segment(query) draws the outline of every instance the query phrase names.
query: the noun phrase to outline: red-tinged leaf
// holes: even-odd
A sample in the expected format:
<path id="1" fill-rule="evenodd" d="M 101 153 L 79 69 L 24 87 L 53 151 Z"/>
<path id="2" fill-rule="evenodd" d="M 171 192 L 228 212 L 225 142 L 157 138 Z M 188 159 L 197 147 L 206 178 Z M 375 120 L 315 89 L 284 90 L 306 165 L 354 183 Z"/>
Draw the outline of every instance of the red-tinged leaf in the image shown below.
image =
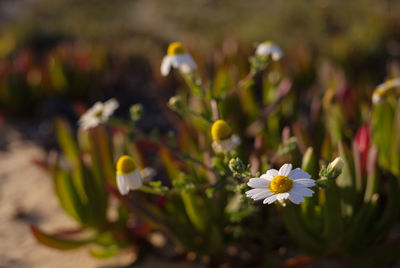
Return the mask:
<path id="1" fill-rule="evenodd" d="M 31 224 L 30 229 L 32 233 L 35 237 L 38 242 L 52 248 L 63 250 L 70 250 L 78 248 L 84 246 L 88 244 L 92 241 L 92 239 L 80 240 L 76 240 L 63 238 L 60 236 L 48 234 L 42 231 L 36 227 L 32 225 Z"/>
<path id="2" fill-rule="evenodd" d="M 286 260 L 281 264 L 276 267 L 280 268 L 304 268 L 308 267 L 314 262 L 315 258 L 312 257 L 307 255 L 300 255 L 302 256 L 298 256 L 290 258 Z"/>
<path id="3" fill-rule="evenodd" d="M 46 162 L 42 160 L 37 158 L 32 158 L 30 162 L 35 166 L 39 168 L 44 171 L 49 172 L 50 172 L 51 168 L 50 167 Z"/>

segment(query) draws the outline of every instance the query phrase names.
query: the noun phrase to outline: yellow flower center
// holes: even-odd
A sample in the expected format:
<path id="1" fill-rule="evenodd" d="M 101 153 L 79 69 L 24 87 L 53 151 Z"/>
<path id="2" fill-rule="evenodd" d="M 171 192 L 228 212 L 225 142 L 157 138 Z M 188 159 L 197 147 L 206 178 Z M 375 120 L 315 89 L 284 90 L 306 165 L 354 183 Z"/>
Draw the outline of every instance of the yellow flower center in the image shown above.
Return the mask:
<path id="1" fill-rule="evenodd" d="M 229 138 L 231 135 L 231 127 L 223 120 L 218 120 L 214 122 L 211 129 L 211 133 L 213 140 L 218 141 L 224 140 Z"/>
<path id="2" fill-rule="evenodd" d="M 265 45 L 269 45 L 268 46 L 273 44 L 271 41 L 267 40 L 268 41 L 265 41 L 261 44 Z"/>
<path id="3" fill-rule="evenodd" d="M 167 54 L 170 55 L 185 54 L 186 52 L 185 48 L 184 48 L 180 42 L 174 42 L 170 44 L 168 48 Z"/>
<path id="4" fill-rule="evenodd" d="M 293 187 L 293 180 L 287 176 L 279 175 L 274 178 L 273 178 L 268 187 L 271 192 L 275 194 L 284 193 L 289 192 Z"/>
<path id="5" fill-rule="evenodd" d="M 93 115 L 97 118 L 101 118 L 103 113 L 103 110 L 98 110 L 100 111 L 98 111 Z"/>
<path id="6" fill-rule="evenodd" d="M 384 85 L 386 88 L 390 88 L 395 87 L 395 80 L 393 79 L 389 79 L 391 80 L 387 80 L 384 84 Z"/>
<path id="7" fill-rule="evenodd" d="M 130 156 L 124 155 L 125 156 L 121 156 L 118 161 L 116 166 L 117 172 L 117 174 L 122 174 L 124 175 L 129 174 L 136 170 L 137 168 L 137 167 L 134 161 Z"/>
<path id="8" fill-rule="evenodd" d="M 389 91 L 389 88 L 383 87 L 381 88 L 379 88 L 374 92 L 377 96 L 382 97 L 386 97 L 384 96 L 388 95 Z"/>

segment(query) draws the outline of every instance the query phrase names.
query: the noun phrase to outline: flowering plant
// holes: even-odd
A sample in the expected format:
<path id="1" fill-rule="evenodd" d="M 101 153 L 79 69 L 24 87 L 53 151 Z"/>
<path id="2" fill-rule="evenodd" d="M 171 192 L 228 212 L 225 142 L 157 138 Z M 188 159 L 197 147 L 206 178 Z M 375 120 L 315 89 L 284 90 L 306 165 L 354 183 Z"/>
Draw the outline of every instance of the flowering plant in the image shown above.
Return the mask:
<path id="1" fill-rule="evenodd" d="M 143 114 L 143 107 L 136 104 L 130 110 L 131 120 L 112 117 L 112 111 L 119 106 L 113 101 L 103 104 L 98 103 L 81 117 L 78 138 L 83 139 L 80 147 L 76 145 L 63 124 L 58 123 L 60 142 L 70 167 L 62 172 L 67 191 L 62 187 L 57 187 L 61 172 L 53 172 L 57 193 L 64 209 L 86 229 L 96 230 L 90 240 L 74 240 L 76 246 L 91 244 L 103 246 L 103 253 L 96 256 L 114 255 L 120 249 L 137 244 L 140 239 L 149 239 L 150 233 L 159 232 L 176 248 L 175 254 L 183 253 L 212 264 L 235 261 L 260 264 L 279 261 L 278 245 L 282 243 L 278 234 L 287 233 L 303 251 L 316 256 L 335 255 L 354 258 L 371 252 L 367 261 L 389 261 L 396 257 L 391 248 L 397 248 L 400 243 L 384 244 L 381 240 L 388 232 L 398 216 L 398 184 L 390 169 L 376 160 L 380 144 L 363 149 L 362 155 L 366 155 L 366 171 L 362 172 L 358 142 L 353 143 L 353 152 L 349 149 L 352 139 L 339 128 L 346 125 L 337 103 L 324 102 L 324 107 L 309 124 L 308 129 L 319 128 L 314 132 L 308 131 L 297 122 L 295 106 L 302 104 L 292 89 L 293 84 L 280 69 L 279 60 L 283 57 L 282 49 L 270 42 L 264 42 L 257 47 L 255 55 L 251 57 L 248 74 L 234 86 L 230 74 L 224 71 L 217 72 L 215 80 L 203 81 L 197 64 L 181 43 L 173 42 L 161 64 L 161 73 L 166 76 L 173 68 L 178 70 L 190 90 L 179 91 L 168 102 L 163 109 L 174 130 L 167 133 L 153 132 L 149 134 L 140 129 L 138 124 Z M 46 234 L 34 228 L 34 233 L 39 240 L 50 246 L 61 248 L 72 248 L 71 241 Z M 110 198 L 118 201 L 117 219 L 107 217 L 107 202 Z M 145 169 L 149 165 L 157 169 L 157 178 L 146 175 Z M 147 232 L 136 231 L 143 224 L 149 227 Z M 111 237 L 102 244 L 102 237 L 107 234 Z M 288 232 L 282 231 L 282 222 Z"/>

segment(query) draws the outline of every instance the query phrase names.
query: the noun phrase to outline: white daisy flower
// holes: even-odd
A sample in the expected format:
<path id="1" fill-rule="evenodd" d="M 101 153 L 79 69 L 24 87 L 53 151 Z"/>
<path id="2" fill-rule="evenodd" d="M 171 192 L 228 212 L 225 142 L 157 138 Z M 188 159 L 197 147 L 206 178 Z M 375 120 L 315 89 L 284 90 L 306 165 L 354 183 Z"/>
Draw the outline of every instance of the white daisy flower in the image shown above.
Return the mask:
<path id="1" fill-rule="evenodd" d="M 191 72 L 197 69 L 197 66 L 190 54 L 186 52 L 185 48 L 184 48 L 180 42 L 174 42 L 169 45 L 167 55 L 163 59 L 161 65 L 161 75 L 166 76 L 169 74 L 171 67 L 179 69 L 182 73 L 186 74 Z"/>
<path id="2" fill-rule="evenodd" d="M 277 61 L 281 59 L 283 55 L 283 53 L 279 46 L 270 41 L 265 41 L 257 46 L 256 53 L 255 51 L 256 56 L 271 56 L 274 61 Z"/>
<path id="3" fill-rule="evenodd" d="M 286 199 L 288 199 L 294 203 L 297 204 L 304 202 L 304 196 L 309 197 L 313 195 L 313 191 L 306 187 L 311 187 L 315 185 L 315 181 L 311 179 L 309 174 L 299 168 L 292 170 L 292 164 L 284 164 L 279 170 L 273 169 L 269 170 L 259 178 L 251 178 L 247 185 L 255 189 L 253 189 L 246 192 L 247 197 L 249 197 L 255 200 L 259 200 L 264 199 L 263 204 L 271 204 L 277 200 L 281 202 Z"/>
<path id="4" fill-rule="evenodd" d="M 126 195 L 130 190 L 135 190 L 140 188 L 142 184 L 142 177 L 134 161 L 130 156 L 125 155 L 120 157 L 117 163 L 116 168 L 116 172 L 117 186 L 119 191 L 122 195 Z"/>
<path id="5" fill-rule="evenodd" d="M 383 103 L 386 96 L 390 93 L 393 88 L 400 87 L 400 78 L 396 78 L 398 79 L 391 79 L 377 86 L 374 92 L 373 91 L 372 100 L 373 104 L 378 105 Z"/>
<path id="6" fill-rule="evenodd" d="M 79 125 L 81 129 L 86 130 L 97 126 L 102 123 L 106 122 L 113 113 L 119 106 L 119 103 L 113 98 L 103 103 L 101 102 L 96 102 L 93 106 L 84 113 L 79 120 Z"/>
<path id="7" fill-rule="evenodd" d="M 226 121 L 222 120 L 218 120 L 213 123 L 211 130 L 211 133 L 213 140 L 212 146 L 215 152 L 219 153 L 220 152 L 229 152 L 233 150 L 239 145 L 241 144 L 241 142 L 240 138 L 236 135 L 232 135 L 232 132 L 230 127 Z"/>

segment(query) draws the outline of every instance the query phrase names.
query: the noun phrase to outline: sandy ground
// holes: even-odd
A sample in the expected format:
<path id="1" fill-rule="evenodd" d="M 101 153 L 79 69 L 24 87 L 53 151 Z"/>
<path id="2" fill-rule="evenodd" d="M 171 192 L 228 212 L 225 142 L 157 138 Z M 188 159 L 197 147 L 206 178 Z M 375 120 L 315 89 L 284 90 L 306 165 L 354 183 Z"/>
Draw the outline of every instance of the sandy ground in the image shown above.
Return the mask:
<path id="1" fill-rule="evenodd" d="M 29 224 L 39 225 L 45 232 L 75 226 L 74 222 L 62 211 L 54 194 L 50 177 L 31 163 L 31 159 L 44 157 L 44 153 L 39 147 L 27 141 L 21 140 L 19 133 L 0 125 L 0 247 L 0 268 L 7 267 L 17 268 L 22 267 L 44 268 L 49 267 L 65 268 L 76 267 L 125 267 L 131 263 L 134 256 L 123 254 L 111 260 L 103 261 L 92 258 L 85 248 L 74 251 L 60 251 L 48 248 L 38 244 L 29 231 Z M 151 256 L 134 267 L 187 267 L 188 263 L 172 263 L 168 265 Z"/>

